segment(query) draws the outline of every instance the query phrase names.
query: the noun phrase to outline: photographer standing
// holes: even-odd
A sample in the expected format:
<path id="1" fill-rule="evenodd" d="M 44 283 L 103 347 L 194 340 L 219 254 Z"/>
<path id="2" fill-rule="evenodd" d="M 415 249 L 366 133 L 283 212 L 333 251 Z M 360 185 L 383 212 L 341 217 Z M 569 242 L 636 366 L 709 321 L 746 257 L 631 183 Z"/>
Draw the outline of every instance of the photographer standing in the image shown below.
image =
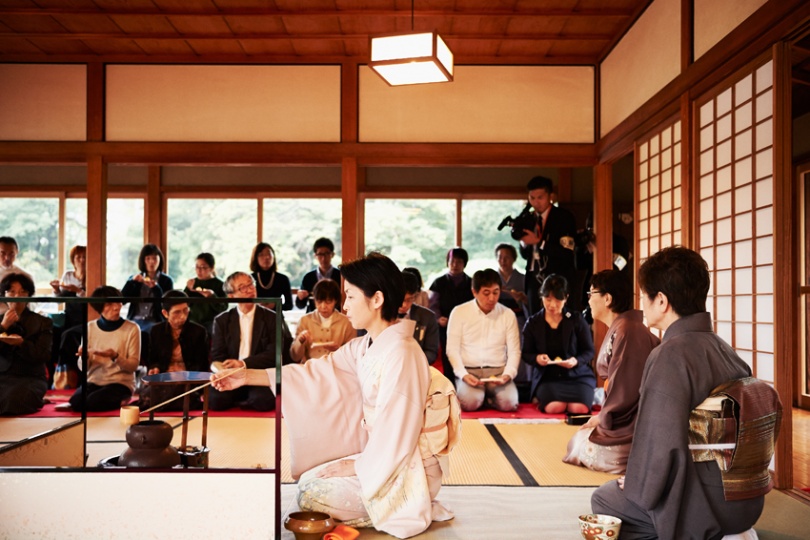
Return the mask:
<path id="1" fill-rule="evenodd" d="M 525 233 L 520 240 L 520 253 L 527 260 L 526 273 L 526 291 L 528 298 L 530 315 L 536 313 L 542 306 L 539 296 L 540 286 L 547 276 L 553 274 L 562 275 L 570 283 L 575 283 L 574 237 L 576 233 L 575 219 L 571 212 L 552 204 L 553 183 L 550 179 L 542 176 L 536 176 L 527 183 L 528 201 L 533 209 L 534 228 L 523 228 Z M 578 304 L 580 299 L 574 298 L 573 303 Z"/>

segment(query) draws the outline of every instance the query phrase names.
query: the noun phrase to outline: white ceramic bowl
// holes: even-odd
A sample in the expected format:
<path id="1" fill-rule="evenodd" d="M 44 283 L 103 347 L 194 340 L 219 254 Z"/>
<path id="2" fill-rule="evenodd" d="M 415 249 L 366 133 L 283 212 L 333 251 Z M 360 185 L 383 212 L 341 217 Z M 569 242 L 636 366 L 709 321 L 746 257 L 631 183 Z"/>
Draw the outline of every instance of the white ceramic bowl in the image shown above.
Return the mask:
<path id="1" fill-rule="evenodd" d="M 580 531 L 584 540 L 613 540 L 618 539 L 621 525 L 621 519 L 612 516 L 599 514 L 587 514 L 579 516 Z"/>

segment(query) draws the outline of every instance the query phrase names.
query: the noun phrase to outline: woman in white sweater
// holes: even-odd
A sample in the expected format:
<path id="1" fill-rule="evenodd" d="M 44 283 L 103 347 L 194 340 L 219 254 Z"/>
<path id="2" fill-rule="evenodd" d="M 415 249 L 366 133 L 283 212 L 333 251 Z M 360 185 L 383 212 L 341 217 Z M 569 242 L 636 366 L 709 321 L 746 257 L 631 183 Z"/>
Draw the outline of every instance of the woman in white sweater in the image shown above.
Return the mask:
<path id="1" fill-rule="evenodd" d="M 70 405 L 74 410 L 101 411 L 113 410 L 128 402 L 131 398 L 135 387 L 135 372 L 140 362 L 140 329 L 136 324 L 120 317 L 122 303 L 118 302 L 90 303 L 93 309 L 100 314 L 99 319 L 88 323 L 88 348 L 87 395 L 83 394 L 81 386 L 70 398 Z M 101 286 L 94 290 L 91 297 L 96 298 L 121 297 L 121 292 L 112 286 Z M 78 367 L 83 370 L 80 347 Z"/>

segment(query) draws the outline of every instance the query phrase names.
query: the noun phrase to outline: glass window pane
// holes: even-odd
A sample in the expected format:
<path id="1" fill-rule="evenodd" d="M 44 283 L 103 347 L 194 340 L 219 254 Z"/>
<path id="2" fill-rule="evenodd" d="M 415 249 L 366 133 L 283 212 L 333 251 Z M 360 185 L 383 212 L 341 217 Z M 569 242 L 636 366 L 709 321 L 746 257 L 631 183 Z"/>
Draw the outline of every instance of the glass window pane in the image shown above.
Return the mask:
<path id="1" fill-rule="evenodd" d="M 15 239 L 18 245 L 18 254 L 14 264 L 27 272 L 32 276 L 39 291 L 50 291 L 49 282 L 57 278 L 59 245 L 58 241 L 59 203 L 58 198 L 28 198 L 8 197 L 3 199 L 3 211 L 0 215 L 0 230 L 3 236 L 9 236 Z"/>
<path id="2" fill-rule="evenodd" d="M 335 254 L 331 264 L 336 267 L 342 262 L 342 201 L 338 198 L 268 198 L 263 200 L 263 223 L 262 240 L 273 245 L 278 259 L 279 271 L 288 276 L 293 288 L 298 288 L 302 282 L 303 276 L 317 265 L 313 250 L 314 241 L 322 237 L 329 238 L 335 244 Z M 301 223 L 306 223 L 307 227 L 302 227 Z"/>
<path id="3" fill-rule="evenodd" d="M 462 200 L 462 244 L 467 251 L 470 259 L 465 272 L 470 275 L 476 271 L 487 268 L 498 269 L 494 251 L 495 246 L 501 243 L 509 243 L 519 250 L 519 243 L 511 237 L 508 225 L 499 231 L 497 226 L 508 216 L 517 217 L 525 205 L 525 200 Z M 515 267 L 519 269 L 523 266 L 522 260 L 515 261 Z"/>
<path id="4" fill-rule="evenodd" d="M 70 198 L 65 200 L 65 250 L 66 270 L 72 270 L 71 261 L 67 260 L 69 251 L 74 245 L 86 245 L 87 241 L 87 202 L 86 198 Z"/>
<path id="5" fill-rule="evenodd" d="M 171 198 L 167 201 L 168 247 L 168 272 L 175 281 L 175 287 L 183 289 L 187 280 L 195 276 L 195 257 L 202 252 L 209 252 L 215 257 L 215 268 L 217 276 L 223 279 L 233 272 L 238 270 L 249 272 L 250 253 L 256 242 L 257 204 L 256 199 L 187 199 Z M 280 267 L 283 260 L 278 251 L 278 247 L 272 238 L 265 240 L 273 245 Z"/>
<path id="6" fill-rule="evenodd" d="M 140 251 L 144 244 L 144 198 L 112 198 L 107 200 L 106 263 L 106 279 L 105 283 L 120 289 L 129 277 L 138 271 L 138 258 Z"/>
<path id="7" fill-rule="evenodd" d="M 456 202 L 452 199 L 367 199 L 365 203 L 365 243 L 367 251 L 377 250 L 388 256 L 400 267 L 413 266 L 419 268 L 426 286 L 446 270 L 445 256 L 448 250 L 455 245 Z"/>

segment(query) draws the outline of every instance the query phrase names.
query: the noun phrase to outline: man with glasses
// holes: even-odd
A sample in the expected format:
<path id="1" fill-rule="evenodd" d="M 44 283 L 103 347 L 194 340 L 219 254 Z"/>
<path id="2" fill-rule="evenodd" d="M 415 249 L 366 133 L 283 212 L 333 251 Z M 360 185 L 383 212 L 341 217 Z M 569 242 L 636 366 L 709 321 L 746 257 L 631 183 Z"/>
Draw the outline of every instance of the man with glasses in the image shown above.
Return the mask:
<path id="1" fill-rule="evenodd" d="M 221 314 L 214 319 L 211 359 L 215 362 L 221 362 L 223 369 L 245 367 L 251 369 L 266 369 L 276 366 L 276 313 L 256 303 L 245 302 Z M 275 410 L 275 397 L 269 387 L 245 386 L 232 391 L 219 391 L 211 389 L 209 397 L 209 407 L 213 410 L 224 410 L 237 406 L 263 411 Z M 224 289 L 229 298 L 244 299 L 256 299 L 256 286 L 251 276 L 243 272 L 236 272 L 227 277 Z M 282 362 L 286 364 L 291 362 L 289 352 L 292 339 L 286 326 L 282 322 Z"/>
<path id="2" fill-rule="evenodd" d="M 313 251 L 318 262 L 318 266 L 303 276 L 301 288 L 296 293 L 295 305 L 300 309 L 306 308 L 306 312 L 312 312 L 315 308 L 314 300 L 312 298 L 312 292 L 316 283 L 323 279 L 331 279 L 335 281 L 340 285 L 341 281 L 340 270 L 332 266 L 331 262 L 334 255 L 334 244 L 329 238 L 321 237 L 314 242 Z M 338 304 L 337 308 L 339 312 L 340 307 Z"/>
<path id="3" fill-rule="evenodd" d="M 29 310 L 26 302 L 8 303 L 7 310 L 0 320 L 0 392 L 0 415 L 12 415 L 31 414 L 41 409 L 47 386 L 46 364 L 50 359 L 52 340 L 52 321 Z M 11 298 L 30 297 L 34 295 L 35 289 L 33 281 L 26 274 L 10 273 L 0 280 L 0 295 Z"/>

